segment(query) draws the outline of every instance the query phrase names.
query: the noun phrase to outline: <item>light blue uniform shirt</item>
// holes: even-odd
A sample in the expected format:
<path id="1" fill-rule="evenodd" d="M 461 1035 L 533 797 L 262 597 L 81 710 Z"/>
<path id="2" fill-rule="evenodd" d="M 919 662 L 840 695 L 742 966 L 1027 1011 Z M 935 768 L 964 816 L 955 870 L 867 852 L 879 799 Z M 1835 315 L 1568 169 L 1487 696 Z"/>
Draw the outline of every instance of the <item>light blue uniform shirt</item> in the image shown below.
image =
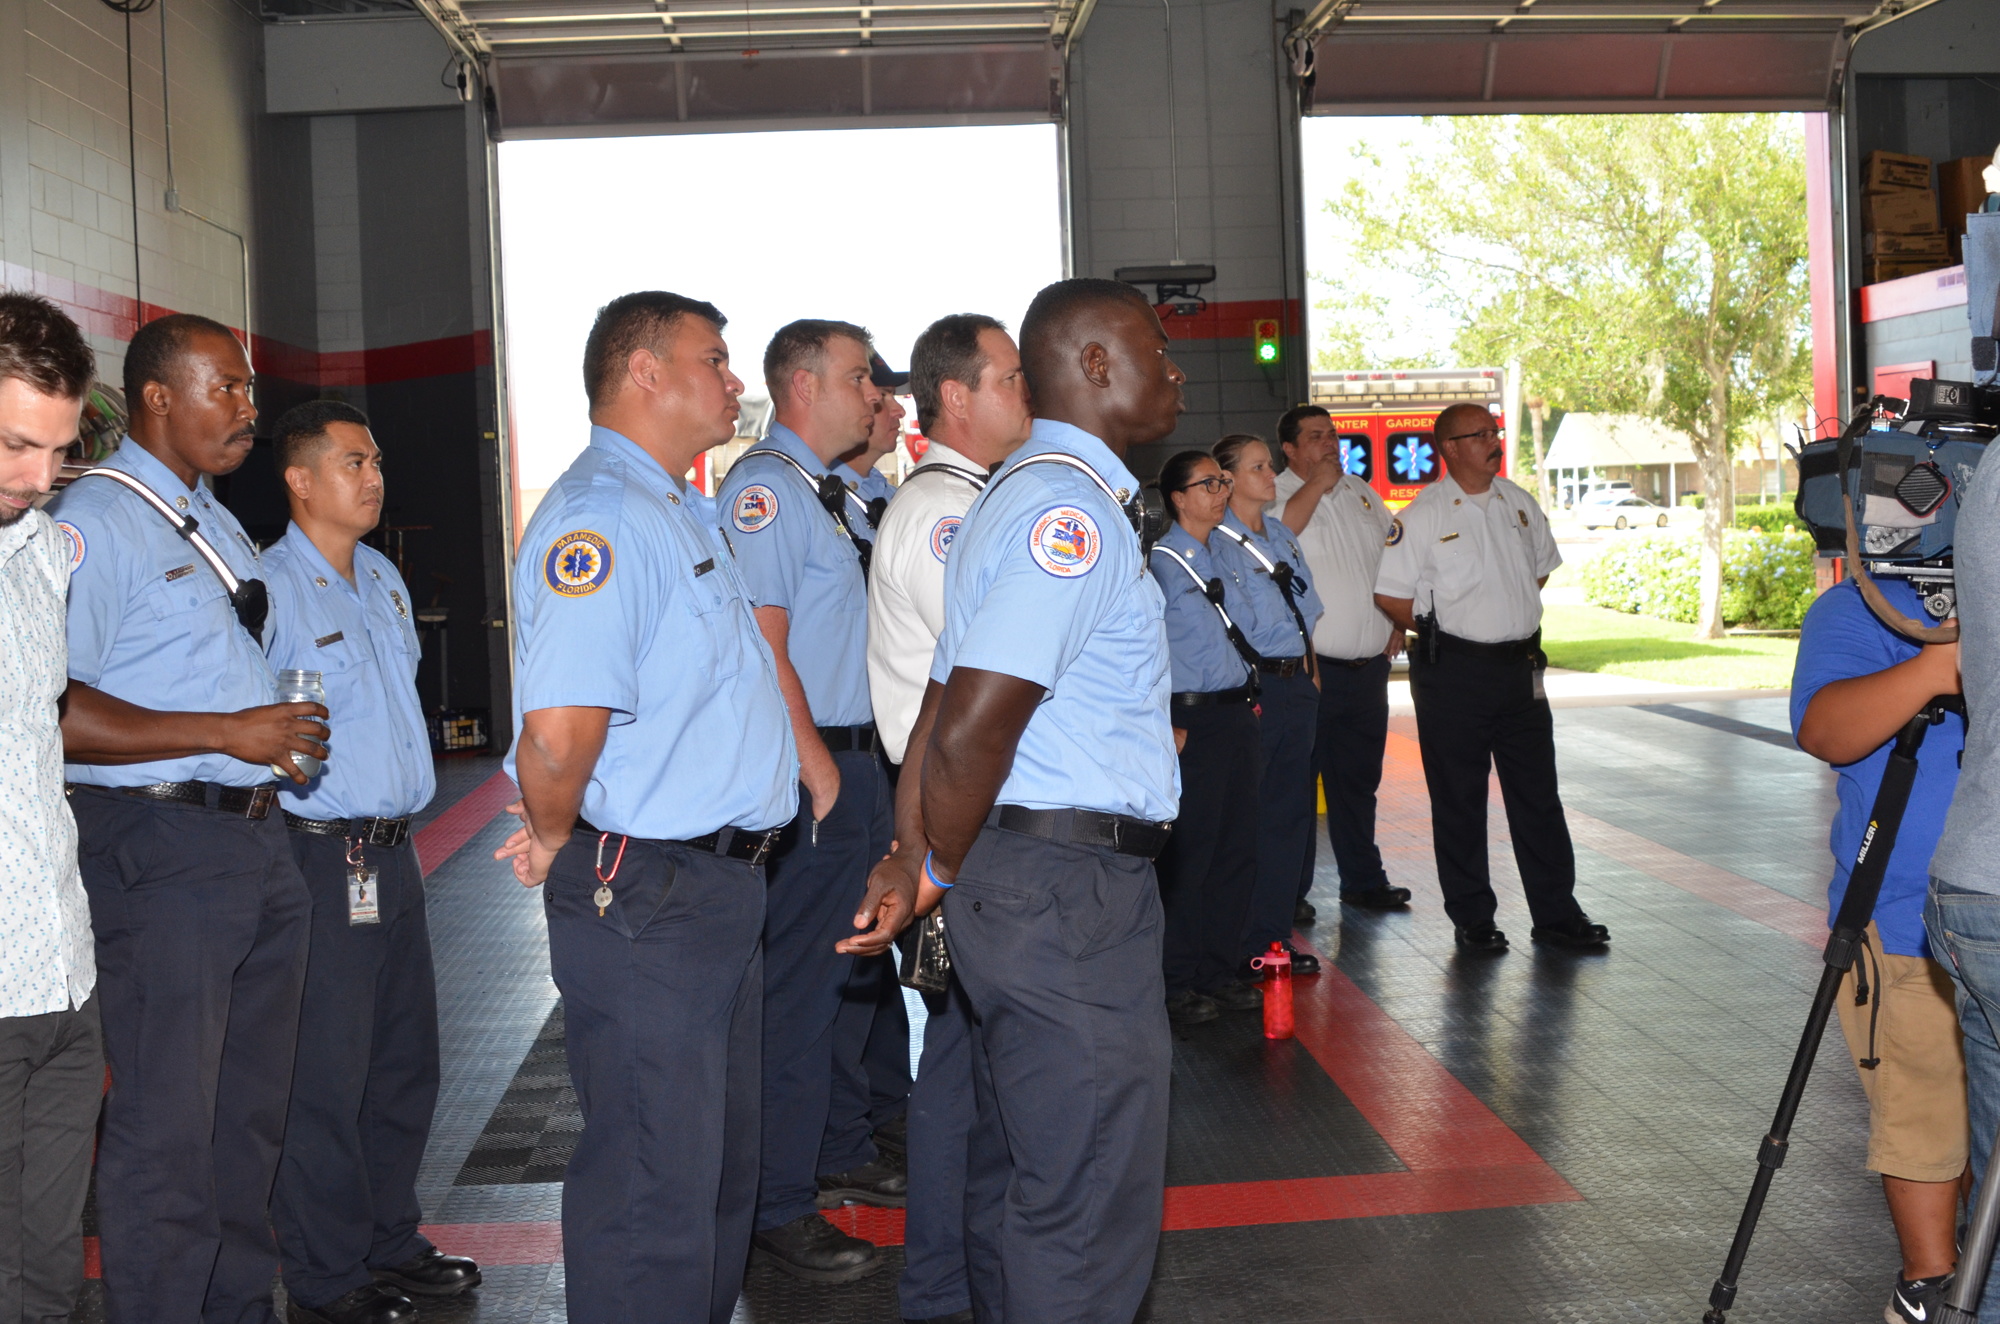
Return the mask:
<path id="1" fill-rule="evenodd" d="M 599 830 L 658 840 L 687 840 L 730 826 L 762 831 L 789 822 L 797 811 L 797 758 L 774 662 L 753 617 L 749 594 L 720 529 L 715 504 L 692 486 L 682 490 L 652 458 L 620 433 L 593 426 L 588 446 L 544 497 L 523 536 L 514 581 L 516 623 L 515 715 L 552 707 L 602 707 L 612 710 L 606 742 L 584 794 L 580 813 Z M 519 737 L 504 766 L 515 776 Z"/>
<path id="2" fill-rule="evenodd" d="M 854 545 L 799 471 L 770 451 L 790 456 L 817 479 L 829 472 L 790 428 L 774 424 L 767 439 L 738 459 L 728 473 L 718 496 L 745 581 L 755 605 L 781 608 L 789 612 L 788 655 L 802 682 L 815 725 L 852 727 L 873 721 L 866 669 L 867 590 Z M 849 523 L 860 519 L 849 500 Z"/>
<path id="3" fill-rule="evenodd" d="M 1211 555 L 1225 539 L 1212 531 L 1206 548 L 1176 522 L 1160 539 L 1151 553 L 1149 567 L 1165 598 L 1165 624 L 1171 659 L 1172 688 L 1174 692 L 1210 692 L 1233 689 L 1250 684 L 1250 667 L 1230 641 L 1217 608 L 1204 594 L 1203 587 L 1212 579 L 1221 577 L 1224 589 L 1224 606 L 1239 625 L 1248 628 L 1240 612 L 1247 594 L 1241 573 Z"/>
<path id="4" fill-rule="evenodd" d="M 1308 650 L 1311 633 L 1325 610 L 1306 566 L 1303 550 L 1297 538 L 1278 518 L 1266 516 L 1264 534 L 1255 533 L 1232 511 L 1225 511 L 1223 527 L 1247 538 L 1272 564 L 1287 563 L 1292 567 L 1294 599 L 1308 631 L 1304 638 L 1279 586 L 1255 556 L 1220 530 L 1210 536 L 1209 545 L 1218 566 L 1234 570 L 1245 588 L 1241 595 L 1231 592 L 1229 608 L 1254 649 L 1267 658 L 1298 658 Z"/>
<path id="5" fill-rule="evenodd" d="M 856 536 L 873 545 L 875 529 L 868 523 L 867 510 L 869 503 L 879 497 L 885 501 L 894 495 L 896 489 L 880 471 L 872 467 L 865 473 L 859 472 L 851 464 L 840 464 L 834 471 L 850 489 L 850 498 L 847 507 L 848 517 Z"/>
<path id="6" fill-rule="evenodd" d="M 945 571 L 946 620 L 930 676 L 943 683 L 957 665 L 1025 678 L 1049 692 L 1025 728 L 997 802 L 1036 808 L 1083 808 L 1165 822 L 1178 813 L 1179 769 L 1168 712 L 1171 681 L 1162 594 L 1141 562 L 1139 543 L 1123 510 L 1086 475 L 1059 463 L 1040 463 L 1003 482 L 999 477 L 1036 454 L 1062 452 L 1085 460 L 1115 491 L 1136 492 L 1140 484 L 1101 440 L 1069 424 L 1037 419 L 1030 438 L 975 500 L 958 532 Z"/>
<path id="7" fill-rule="evenodd" d="M 275 702 L 275 677 L 261 647 L 239 623 L 219 577 L 156 509 L 112 478 L 76 480 L 50 504 L 49 513 L 68 538 L 72 564 L 67 623 L 70 677 L 139 706 L 162 711 L 233 712 Z M 196 519 L 201 533 L 240 581 L 264 577 L 257 552 L 235 517 L 198 483 L 188 488 L 158 459 L 128 437 L 103 465 L 133 475 L 184 516 Z M 215 754 L 118 766 L 65 765 L 65 777 L 72 782 L 113 788 L 196 779 L 244 788 L 274 781 L 271 768 Z"/>
<path id="8" fill-rule="evenodd" d="M 272 668 L 322 672 L 331 731 L 324 771 L 303 789 L 288 780 L 279 785 L 285 810 L 317 820 L 409 816 L 426 806 L 435 792 L 435 773 L 425 719 L 414 681 L 421 652 L 407 587 L 390 560 L 365 544 L 354 548 L 354 584 L 339 574 L 295 523 L 263 556 L 272 611 L 263 634 Z"/>

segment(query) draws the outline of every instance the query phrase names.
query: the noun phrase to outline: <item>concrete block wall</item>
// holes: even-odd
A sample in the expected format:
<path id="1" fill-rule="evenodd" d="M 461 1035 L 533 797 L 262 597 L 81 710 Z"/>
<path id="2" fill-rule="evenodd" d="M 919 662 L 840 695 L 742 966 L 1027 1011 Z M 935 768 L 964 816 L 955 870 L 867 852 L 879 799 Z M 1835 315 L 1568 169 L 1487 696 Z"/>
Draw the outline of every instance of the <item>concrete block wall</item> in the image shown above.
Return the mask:
<path id="1" fill-rule="evenodd" d="M 1100 0 L 1069 65 L 1069 119 L 1066 131 L 1071 268 L 1075 275 L 1112 276 L 1120 266 L 1163 264 L 1176 258 L 1175 187 L 1178 166 L 1179 258 L 1216 266 L 1218 279 L 1202 291 L 1210 308 L 1200 316 L 1166 318 L 1176 360 L 1188 374 L 1187 411 L 1175 435 L 1140 459 L 1155 465 L 1175 448 L 1209 445 L 1229 431 L 1271 434 L 1277 416 L 1304 396 L 1303 281 L 1296 172 L 1297 122 L 1281 50 L 1285 15 L 1266 0 Z M 1280 368 L 1263 368 L 1253 359 L 1252 322 L 1279 317 L 1288 337 Z M 1172 23 L 1172 67 L 1168 66 L 1168 14 Z M 1168 94 L 1173 91 L 1171 136 Z"/>
<path id="2" fill-rule="evenodd" d="M 1974 377 L 1971 365 L 1971 335 L 1964 304 L 1863 323 L 1868 379 L 1861 384 L 1872 390 L 1874 372 L 1885 367 L 1930 361 L 1936 364 L 1936 377 L 1947 380 L 1970 381 Z"/>
<path id="3" fill-rule="evenodd" d="M 198 312 L 240 329 L 247 319 L 241 252 L 236 239 L 184 213 L 168 211 L 167 107 L 172 109 L 173 181 L 182 205 L 243 236 L 253 245 L 253 158 L 262 96 L 261 23 L 253 7 L 238 0 L 162 0 L 129 20 L 97 0 L 0 0 L 0 283 L 41 290 L 69 306 L 91 337 L 105 380 L 119 381 L 125 344 L 140 320 L 164 310 Z M 161 41 L 164 28 L 169 86 L 163 90 Z M 131 115 L 127 103 L 127 28 L 130 37 Z M 136 219 L 132 184 L 136 145 Z"/>

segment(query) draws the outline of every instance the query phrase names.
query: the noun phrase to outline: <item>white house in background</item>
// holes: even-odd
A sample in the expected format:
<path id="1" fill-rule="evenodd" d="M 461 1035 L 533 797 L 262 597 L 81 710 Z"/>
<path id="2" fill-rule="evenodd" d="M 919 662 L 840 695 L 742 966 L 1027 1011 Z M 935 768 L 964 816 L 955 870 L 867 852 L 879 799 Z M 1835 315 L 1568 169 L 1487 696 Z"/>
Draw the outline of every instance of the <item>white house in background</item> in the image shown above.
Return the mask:
<path id="1" fill-rule="evenodd" d="M 1678 504 L 1681 494 L 1702 491 L 1700 471 L 1689 436 L 1641 414 L 1567 413 L 1561 418 L 1545 460 L 1559 502 L 1565 506 L 1593 483 L 1625 480 L 1637 494 L 1667 506 Z M 1734 474 L 1738 499 L 1780 496 L 1797 482 L 1787 482 L 1788 461 L 1780 461 L 1774 435 L 1761 435 L 1738 449 Z"/>

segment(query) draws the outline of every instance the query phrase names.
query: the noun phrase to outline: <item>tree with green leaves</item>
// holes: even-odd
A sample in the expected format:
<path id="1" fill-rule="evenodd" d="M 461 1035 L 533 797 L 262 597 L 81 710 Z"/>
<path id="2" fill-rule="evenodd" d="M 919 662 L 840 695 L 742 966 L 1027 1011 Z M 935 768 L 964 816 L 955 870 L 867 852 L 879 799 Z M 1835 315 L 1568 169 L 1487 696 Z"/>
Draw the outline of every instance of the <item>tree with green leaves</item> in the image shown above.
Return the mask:
<path id="1" fill-rule="evenodd" d="M 1327 207 L 1343 225 L 1355 260 L 1399 270 L 1435 312 L 1458 325 L 1453 344 L 1462 362 L 1521 361 L 1528 390 L 1556 408 L 1646 414 L 1690 436 L 1704 486 L 1699 637 L 1721 636 L 1722 535 L 1733 521 L 1732 455 L 1739 440 L 1805 395 L 1810 376 L 1803 133 L 1796 116 L 1711 114 L 1452 118 L 1426 121 L 1435 131 L 1387 171 L 1405 178 L 1391 190 L 1357 177 Z M 1366 340 L 1351 327 L 1335 332 L 1342 342 Z M 1357 315 L 1377 316 L 1379 307 L 1357 300 Z"/>

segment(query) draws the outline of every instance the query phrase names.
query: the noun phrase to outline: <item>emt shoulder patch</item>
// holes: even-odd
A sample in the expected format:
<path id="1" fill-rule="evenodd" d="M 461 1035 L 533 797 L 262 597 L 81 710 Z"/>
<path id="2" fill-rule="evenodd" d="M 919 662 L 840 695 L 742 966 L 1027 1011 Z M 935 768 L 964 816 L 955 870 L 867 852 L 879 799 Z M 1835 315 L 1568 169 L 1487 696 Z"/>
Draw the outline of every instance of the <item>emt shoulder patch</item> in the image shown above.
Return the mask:
<path id="1" fill-rule="evenodd" d="M 87 554 L 87 544 L 84 536 L 78 527 L 67 521 L 58 521 L 56 525 L 68 541 L 70 568 L 72 574 L 84 564 Z"/>
<path id="2" fill-rule="evenodd" d="M 577 530 L 560 536 L 551 546 L 544 560 L 545 580 L 553 591 L 564 597 L 581 597 L 593 593 L 607 582 L 613 567 L 613 550 L 607 539 L 591 530 Z"/>
<path id="3" fill-rule="evenodd" d="M 1046 573 L 1059 578 L 1076 578 L 1093 569 L 1102 551 L 1102 538 L 1097 523 L 1088 512 L 1070 505 L 1060 505 L 1046 510 L 1034 519 L 1029 530 L 1029 549 L 1035 561 Z"/>
<path id="4" fill-rule="evenodd" d="M 943 516 L 935 522 L 929 534 L 929 546 L 934 558 L 941 563 L 946 562 L 949 551 L 962 522 L 962 518 L 958 516 Z"/>
<path id="5" fill-rule="evenodd" d="M 766 527 L 775 519 L 779 509 L 779 498 L 771 487 L 760 483 L 748 486 L 740 492 L 732 508 L 731 519 L 734 526 L 741 533 L 752 534 Z"/>
<path id="6" fill-rule="evenodd" d="M 1403 539 L 1405 531 L 1400 518 L 1393 518 L 1385 542 L 1385 546 L 1397 546 Z"/>

